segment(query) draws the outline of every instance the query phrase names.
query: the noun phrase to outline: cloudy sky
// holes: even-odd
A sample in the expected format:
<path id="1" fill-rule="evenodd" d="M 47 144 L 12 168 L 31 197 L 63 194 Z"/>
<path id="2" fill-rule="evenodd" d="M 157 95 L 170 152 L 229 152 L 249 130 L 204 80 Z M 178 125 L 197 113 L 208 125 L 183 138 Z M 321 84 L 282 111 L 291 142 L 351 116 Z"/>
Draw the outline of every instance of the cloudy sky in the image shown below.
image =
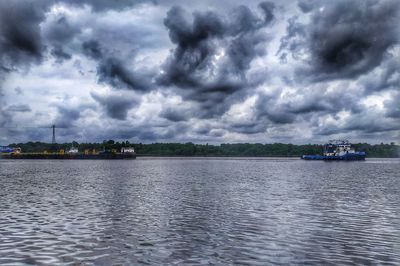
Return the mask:
<path id="1" fill-rule="evenodd" d="M 400 0 L 277 1 L 221 0 L 217 1 L 153 0 L 15 0 L 0 2 L 0 144 L 29 141 L 51 141 L 50 124 L 58 125 L 57 138 L 59 142 L 75 140 L 79 142 L 100 141 L 105 139 L 126 140 L 137 142 L 193 142 L 200 143 L 253 142 L 318 143 L 334 138 L 347 138 L 354 142 L 364 141 L 374 143 L 400 141 Z"/>

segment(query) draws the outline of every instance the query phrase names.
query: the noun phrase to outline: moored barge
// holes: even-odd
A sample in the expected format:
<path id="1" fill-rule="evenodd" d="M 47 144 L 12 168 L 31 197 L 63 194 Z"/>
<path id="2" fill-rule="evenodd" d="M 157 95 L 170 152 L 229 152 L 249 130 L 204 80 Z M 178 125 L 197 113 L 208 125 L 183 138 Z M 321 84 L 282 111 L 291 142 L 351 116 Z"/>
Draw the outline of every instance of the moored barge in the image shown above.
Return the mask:
<path id="1" fill-rule="evenodd" d="M 122 148 L 120 153 L 115 151 L 116 150 L 98 152 L 85 150 L 85 152 L 79 152 L 77 148 L 72 148 L 67 152 L 62 151 L 51 153 L 47 152 L 37 153 L 24 153 L 19 150 L 15 149 L 9 152 L 4 152 L 0 153 L 0 159 L 28 159 L 61 160 L 113 160 L 132 159 L 136 159 L 136 154 L 133 148 Z"/>

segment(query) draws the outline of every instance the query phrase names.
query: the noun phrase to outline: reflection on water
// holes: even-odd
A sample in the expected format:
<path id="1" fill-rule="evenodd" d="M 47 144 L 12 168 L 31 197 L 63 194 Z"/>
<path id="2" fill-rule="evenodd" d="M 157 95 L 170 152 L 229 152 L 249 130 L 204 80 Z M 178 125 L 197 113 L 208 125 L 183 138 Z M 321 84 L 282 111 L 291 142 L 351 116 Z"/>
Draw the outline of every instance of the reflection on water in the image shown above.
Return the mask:
<path id="1" fill-rule="evenodd" d="M 370 264 L 385 263 L 400 264 L 400 160 L 368 160 L 364 162 L 327 162 L 286 159 L 208 159 L 194 158 L 188 159 L 154 158 L 125 161 L 0 161 L 0 264 L 64 264 L 91 263 L 107 265 L 114 264 L 250 264 L 254 265 L 279 264 Z"/>

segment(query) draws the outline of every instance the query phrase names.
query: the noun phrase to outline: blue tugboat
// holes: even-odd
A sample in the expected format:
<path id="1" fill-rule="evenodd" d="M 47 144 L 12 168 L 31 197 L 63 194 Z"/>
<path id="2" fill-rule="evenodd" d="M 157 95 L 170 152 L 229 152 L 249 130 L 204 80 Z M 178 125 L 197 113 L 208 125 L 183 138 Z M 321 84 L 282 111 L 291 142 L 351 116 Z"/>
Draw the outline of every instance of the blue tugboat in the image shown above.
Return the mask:
<path id="1" fill-rule="evenodd" d="M 350 143 L 346 140 L 330 140 L 330 142 L 324 145 L 324 150 L 323 155 L 303 155 L 300 159 L 309 160 L 347 160 L 345 161 L 354 160 L 365 160 L 366 152 L 358 152 L 353 148 L 352 148 Z"/>

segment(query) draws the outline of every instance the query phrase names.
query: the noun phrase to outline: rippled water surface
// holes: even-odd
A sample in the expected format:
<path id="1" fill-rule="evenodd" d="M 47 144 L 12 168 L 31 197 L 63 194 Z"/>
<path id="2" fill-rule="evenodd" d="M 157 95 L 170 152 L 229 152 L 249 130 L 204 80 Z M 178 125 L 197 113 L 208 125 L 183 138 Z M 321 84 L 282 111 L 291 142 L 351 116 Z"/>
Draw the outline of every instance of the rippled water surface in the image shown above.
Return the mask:
<path id="1" fill-rule="evenodd" d="M 288 159 L 202 159 L 140 158 L 132 161 L 0 161 L 0 264 L 92 264 L 100 265 L 123 264 L 221 264 L 248 264 L 257 265 L 280 264 L 376 264 L 381 263 L 400 264 L 400 161 L 371 159 L 364 162 L 325 162 Z"/>

